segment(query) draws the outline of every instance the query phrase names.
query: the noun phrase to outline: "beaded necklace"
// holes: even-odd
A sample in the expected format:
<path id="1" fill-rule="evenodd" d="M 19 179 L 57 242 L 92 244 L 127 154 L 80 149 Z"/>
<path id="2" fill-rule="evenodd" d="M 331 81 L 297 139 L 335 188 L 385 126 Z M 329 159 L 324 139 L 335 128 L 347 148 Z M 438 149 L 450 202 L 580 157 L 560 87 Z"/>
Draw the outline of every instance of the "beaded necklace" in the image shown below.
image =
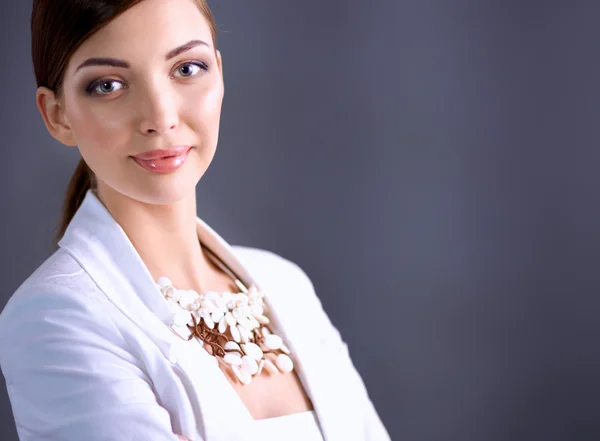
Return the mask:
<path id="1" fill-rule="evenodd" d="M 203 246 L 213 261 L 233 279 L 240 292 L 235 293 L 210 291 L 200 294 L 193 290 L 184 290 L 175 288 L 167 277 L 160 277 L 156 283 L 167 302 L 173 315 L 171 327 L 177 335 L 188 340 L 196 337 L 209 348 L 212 355 L 222 360 L 234 374 L 241 384 L 248 385 L 254 377 L 265 371 L 271 375 L 281 372 L 290 372 L 294 368 L 289 349 L 280 336 L 276 335 L 271 328 L 266 304 L 264 300 L 265 294 L 253 284 L 248 288 L 208 247 Z M 187 339 L 181 335 L 188 331 Z"/>

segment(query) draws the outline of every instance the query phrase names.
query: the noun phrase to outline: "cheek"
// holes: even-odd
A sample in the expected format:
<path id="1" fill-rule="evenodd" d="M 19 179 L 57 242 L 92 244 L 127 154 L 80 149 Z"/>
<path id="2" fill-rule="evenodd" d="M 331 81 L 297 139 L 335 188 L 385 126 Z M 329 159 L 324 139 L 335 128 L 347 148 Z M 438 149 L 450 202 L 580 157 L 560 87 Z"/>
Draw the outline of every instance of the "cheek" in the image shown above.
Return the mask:
<path id="1" fill-rule="evenodd" d="M 108 151 L 118 148 L 119 145 L 127 139 L 127 123 L 126 119 L 122 117 L 121 112 L 108 106 L 95 106 L 84 103 L 77 102 L 67 108 L 71 111 L 67 114 L 72 130 L 73 129 L 79 147 L 84 150 L 95 149 L 100 149 Z"/>
<path id="2" fill-rule="evenodd" d="M 186 102 L 190 103 L 185 108 L 185 119 L 192 128 L 212 138 L 218 130 L 223 97 L 223 89 L 220 84 L 209 91 L 205 91 L 193 99 L 186 98 Z"/>
<path id="3" fill-rule="evenodd" d="M 219 82 L 206 96 L 204 107 L 203 111 L 213 116 L 218 117 L 220 116 L 221 109 L 223 97 L 223 85 Z"/>

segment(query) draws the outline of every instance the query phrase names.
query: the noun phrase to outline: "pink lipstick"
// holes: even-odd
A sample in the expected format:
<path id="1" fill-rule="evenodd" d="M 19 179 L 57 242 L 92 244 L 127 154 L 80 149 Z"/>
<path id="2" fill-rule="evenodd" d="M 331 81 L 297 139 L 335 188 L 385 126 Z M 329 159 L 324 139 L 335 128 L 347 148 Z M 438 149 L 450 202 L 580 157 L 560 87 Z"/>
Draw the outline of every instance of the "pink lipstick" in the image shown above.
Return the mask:
<path id="1" fill-rule="evenodd" d="M 149 171 L 157 173 L 170 173 L 181 167 L 187 158 L 192 147 L 190 146 L 179 145 L 170 147 L 167 149 L 158 149 L 132 156 L 132 159 L 143 168 Z"/>

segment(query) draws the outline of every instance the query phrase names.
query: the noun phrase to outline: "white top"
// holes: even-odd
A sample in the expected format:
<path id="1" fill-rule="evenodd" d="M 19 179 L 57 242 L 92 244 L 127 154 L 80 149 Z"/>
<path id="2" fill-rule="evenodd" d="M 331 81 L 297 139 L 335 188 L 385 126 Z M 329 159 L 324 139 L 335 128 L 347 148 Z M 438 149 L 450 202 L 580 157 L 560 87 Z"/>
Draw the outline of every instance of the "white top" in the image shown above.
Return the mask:
<path id="1" fill-rule="evenodd" d="M 280 441 L 283 439 L 290 441 L 323 441 L 323 439 L 315 411 L 306 411 L 278 417 L 263 419 L 255 421 L 255 425 L 261 435 L 261 439 L 265 441 Z"/>
<path id="2" fill-rule="evenodd" d="M 5 378 L 20 441 L 58 440 L 63 441 L 176 441 L 178 433 L 193 441 L 263 441 L 264 437 L 214 358 L 195 340 L 182 340 L 169 328 L 172 315 L 168 304 L 128 236 L 93 192 L 89 191 L 68 227 L 56 251 L 17 289 L 0 315 L 0 367 Z M 198 239 L 210 249 L 247 285 L 254 284 L 265 292 L 270 318 L 292 353 L 296 370 L 314 407 L 325 441 L 386 441 L 389 437 L 349 356 L 348 348 L 324 311 L 309 278 L 296 264 L 268 251 L 244 247 L 232 247 L 198 217 Z M 279 439 L 289 439 L 288 432 Z"/>

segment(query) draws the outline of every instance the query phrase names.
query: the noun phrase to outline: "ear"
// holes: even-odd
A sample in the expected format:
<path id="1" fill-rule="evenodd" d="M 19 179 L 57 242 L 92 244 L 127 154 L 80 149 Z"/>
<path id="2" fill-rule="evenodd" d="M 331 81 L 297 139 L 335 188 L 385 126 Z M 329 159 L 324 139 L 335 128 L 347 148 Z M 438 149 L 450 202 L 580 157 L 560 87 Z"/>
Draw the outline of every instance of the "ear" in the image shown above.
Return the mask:
<path id="1" fill-rule="evenodd" d="M 218 65 L 221 75 L 222 78 L 223 76 L 223 65 L 221 52 L 218 50 L 216 50 L 217 65 Z"/>
<path id="2" fill-rule="evenodd" d="M 39 111 L 50 134 L 57 140 L 63 144 L 69 146 L 76 146 L 76 141 L 72 130 L 64 113 L 64 107 L 62 101 L 56 96 L 55 92 L 45 87 L 38 87 L 36 94 L 36 103 Z"/>

